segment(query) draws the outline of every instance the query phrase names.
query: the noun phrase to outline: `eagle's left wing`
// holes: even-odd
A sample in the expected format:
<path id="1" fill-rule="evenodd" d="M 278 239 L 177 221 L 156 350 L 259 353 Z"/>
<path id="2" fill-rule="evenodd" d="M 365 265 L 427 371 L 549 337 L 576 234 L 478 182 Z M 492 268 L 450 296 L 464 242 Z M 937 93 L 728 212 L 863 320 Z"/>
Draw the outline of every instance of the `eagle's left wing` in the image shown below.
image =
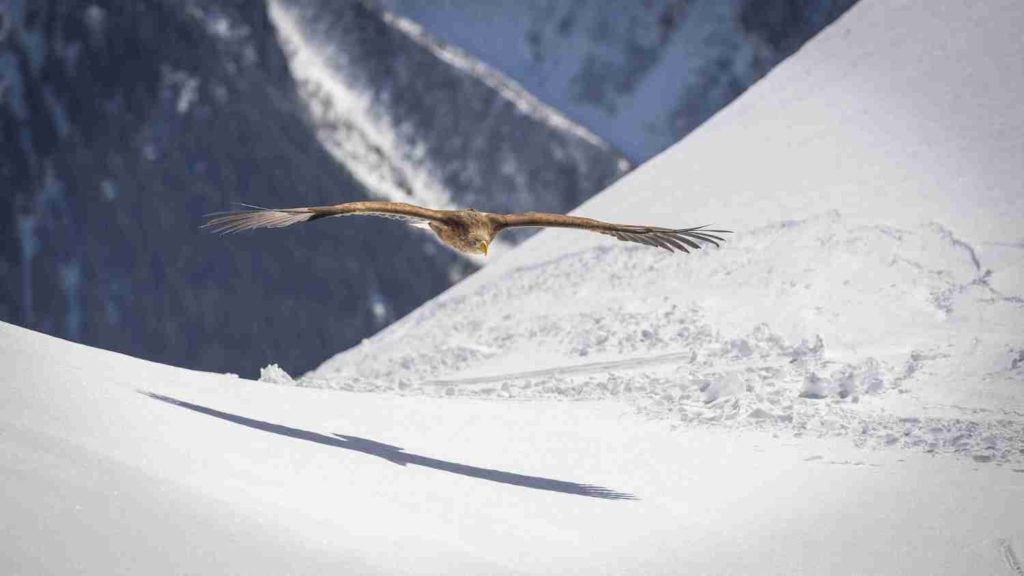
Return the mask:
<path id="1" fill-rule="evenodd" d="M 246 210 L 214 214 L 212 219 L 202 226 L 216 232 L 228 233 L 259 228 L 278 228 L 332 216 L 357 215 L 367 215 L 398 219 L 414 223 L 446 220 L 447 211 L 434 210 L 405 203 L 381 201 L 366 201 L 345 203 L 329 206 L 272 209 L 249 206 L 250 210 Z"/>
<path id="2" fill-rule="evenodd" d="M 705 226 L 691 228 L 677 229 L 658 227 L 613 224 L 588 218 L 557 214 L 534 212 L 500 215 L 501 228 L 524 227 L 549 227 L 582 229 L 612 236 L 619 240 L 633 242 L 663 248 L 670 251 L 677 250 L 687 252 L 691 249 L 699 249 L 703 246 L 696 241 L 706 242 L 717 246 L 725 239 L 718 235 L 730 233 L 732 231 L 709 229 Z"/>

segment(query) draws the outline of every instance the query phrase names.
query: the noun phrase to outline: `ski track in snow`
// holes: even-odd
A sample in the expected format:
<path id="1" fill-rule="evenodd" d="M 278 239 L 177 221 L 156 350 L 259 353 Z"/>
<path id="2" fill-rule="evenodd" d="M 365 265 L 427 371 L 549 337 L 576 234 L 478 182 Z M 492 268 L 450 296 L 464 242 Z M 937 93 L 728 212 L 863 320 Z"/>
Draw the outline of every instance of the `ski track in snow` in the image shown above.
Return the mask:
<path id="1" fill-rule="evenodd" d="M 518 269 L 467 290 L 454 289 L 363 344 L 332 359 L 299 380 L 301 386 L 414 395 L 521 400 L 544 399 L 625 401 L 650 417 L 690 425 L 762 429 L 775 435 L 843 436 L 866 448 L 899 447 L 966 456 L 978 462 L 1024 461 L 1024 411 L 1004 402 L 1001 409 L 985 408 L 929 395 L 929 389 L 980 379 L 1000 390 L 1010 389 L 1024 377 L 1024 363 L 1012 361 L 1024 344 L 1011 326 L 1024 324 L 1024 305 L 1001 296 L 985 283 L 989 273 L 972 248 L 936 222 L 911 229 L 848 222 L 836 211 L 806 220 L 777 223 L 740 234 L 722 250 L 706 250 L 686 256 L 668 255 L 648 248 L 605 244 Z M 871 334 L 830 350 L 821 333 L 810 329 L 846 321 L 838 315 L 871 315 L 896 332 L 930 323 L 939 337 L 923 340 L 906 330 L 905 345 L 896 349 L 870 346 Z M 781 318 L 803 314 L 806 333 L 784 335 L 767 322 L 711 326 L 706 309 L 724 305 L 715 295 L 726 290 L 759 298 Z M 957 333 L 964 327 L 988 326 L 968 347 Z M 779 270 L 780 261 L 759 256 L 784 250 L 792 255 Z M 811 309 L 785 309 L 792 301 L 821 303 Z M 735 285 L 741 270 L 746 284 Z"/>

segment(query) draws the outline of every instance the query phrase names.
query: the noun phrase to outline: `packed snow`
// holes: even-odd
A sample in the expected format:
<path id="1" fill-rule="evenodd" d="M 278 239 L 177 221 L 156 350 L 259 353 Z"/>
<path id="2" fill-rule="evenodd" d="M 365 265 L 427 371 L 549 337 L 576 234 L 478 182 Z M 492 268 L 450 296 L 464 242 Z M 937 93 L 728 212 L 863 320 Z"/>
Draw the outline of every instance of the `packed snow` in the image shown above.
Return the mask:
<path id="1" fill-rule="evenodd" d="M 598 245 L 527 266 L 515 267 L 469 289 L 456 289 L 353 350 L 337 356 L 301 380 L 304 385 L 363 391 L 394 391 L 406 394 L 508 398 L 625 399 L 649 415 L 687 423 L 759 428 L 787 434 L 841 435 L 859 445 L 916 447 L 933 452 L 956 452 L 980 461 L 1024 461 L 1024 366 L 1020 366 L 1022 305 L 990 288 L 968 252 L 936 224 L 914 229 L 851 223 L 838 212 L 746 230 L 725 248 L 682 257 L 642 247 Z"/>

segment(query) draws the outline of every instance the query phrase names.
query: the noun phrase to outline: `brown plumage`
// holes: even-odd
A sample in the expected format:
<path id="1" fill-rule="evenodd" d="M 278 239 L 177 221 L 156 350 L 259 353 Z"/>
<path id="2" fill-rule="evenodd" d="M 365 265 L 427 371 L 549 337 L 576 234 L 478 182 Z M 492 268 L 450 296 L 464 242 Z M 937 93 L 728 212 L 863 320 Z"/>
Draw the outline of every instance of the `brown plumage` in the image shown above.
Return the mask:
<path id="1" fill-rule="evenodd" d="M 623 241 L 635 242 L 668 250 L 687 252 L 691 249 L 700 249 L 704 242 L 718 246 L 723 239 L 719 234 L 731 233 L 726 230 L 710 230 L 705 226 L 681 229 L 613 224 L 587 218 L 557 214 L 534 212 L 503 214 L 465 210 L 434 210 L 399 202 L 368 201 L 347 203 L 330 206 L 272 209 L 253 207 L 249 210 L 217 214 L 202 227 L 218 232 L 227 233 L 260 228 L 278 228 L 332 216 L 357 215 L 370 215 L 398 219 L 427 225 L 443 243 L 458 251 L 471 254 L 480 253 L 485 254 L 493 238 L 504 229 L 519 227 L 548 227 L 581 229 L 611 236 Z"/>

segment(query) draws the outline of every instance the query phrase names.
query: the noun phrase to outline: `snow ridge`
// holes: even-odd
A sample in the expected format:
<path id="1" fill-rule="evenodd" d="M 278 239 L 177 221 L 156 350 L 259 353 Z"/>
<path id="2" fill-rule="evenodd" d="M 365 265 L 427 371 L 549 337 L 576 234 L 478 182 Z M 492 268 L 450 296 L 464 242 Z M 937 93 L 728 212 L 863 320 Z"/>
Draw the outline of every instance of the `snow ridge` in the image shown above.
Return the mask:
<path id="1" fill-rule="evenodd" d="M 604 149 L 611 150 L 610 146 L 584 127 L 573 122 L 555 109 L 546 105 L 513 80 L 504 76 L 496 70 L 453 45 L 443 43 L 426 32 L 423 27 L 408 18 L 407 19 L 382 9 L 381 13 L 384 20 L 406 34 L 412 39 L 452 66 L 482 80 L 486 84 L 493 88 L 515 104 L 516 108 L 526 115 L 537 119 L 557 129 L 571 133 L 592 144 Z"/>

